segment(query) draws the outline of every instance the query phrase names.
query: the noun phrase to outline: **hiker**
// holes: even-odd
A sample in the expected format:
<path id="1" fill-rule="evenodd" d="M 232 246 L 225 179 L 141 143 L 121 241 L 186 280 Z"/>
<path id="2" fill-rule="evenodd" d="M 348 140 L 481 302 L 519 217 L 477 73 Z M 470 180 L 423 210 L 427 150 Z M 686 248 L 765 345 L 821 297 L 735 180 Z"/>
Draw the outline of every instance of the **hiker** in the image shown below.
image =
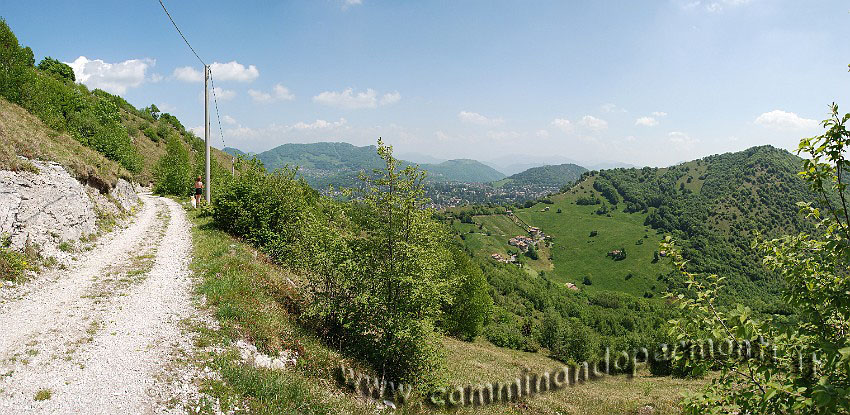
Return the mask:
<path id="1" fill-rule="evenodd" d="M 200 205 L 201 201 L 201 196 L 203 191 L 204 185 L 201 176 L 199 175 L 196 180 L 194 185 L 195 191 L 194 198 L 195 196 L 195 204 L 196 208 L 201 206 Z"/>

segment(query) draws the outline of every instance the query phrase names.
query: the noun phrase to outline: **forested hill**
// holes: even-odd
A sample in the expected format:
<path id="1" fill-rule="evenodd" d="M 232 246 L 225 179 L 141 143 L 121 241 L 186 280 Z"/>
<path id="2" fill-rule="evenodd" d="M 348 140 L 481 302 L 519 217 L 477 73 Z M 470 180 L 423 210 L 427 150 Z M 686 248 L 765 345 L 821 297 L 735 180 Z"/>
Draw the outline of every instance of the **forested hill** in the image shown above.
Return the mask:
<path id="1" fill-rule="evenodd" d="M 561 188 L 577 180 L 587 169 L 581 166 L 574 164 L 569 163 L 557 165 L 549 165 L 531 168 L 522 172 L 512 175 L 493 185 L 526 186 L 542 186 L 556 188 Z"/>
<path id="2" fill-rule="evenodd" d="M 802 159 L 784 150 L 769 146 L 759 146 L 739 152 L 716 155 L 666 168 L 616 169 L 588 173 L 584 176 L 601 197 L 602 203 L 614 205 L 626 212 L 642 212 L 647 214 L 646 224 L 672 235 L 681 245 L 694 270 L 720 274 L 729 278 L 730 288 L 734 294 L 745 295 L 751 291 L 753 281 L 769 292 L 778 287 L 771 287 L 772 276 L 760 265 L 760 258 L 749 248 L 756 231 L 769 236 L 798 232 L 812 226 L 798 212 L 797 201 L 815 201 L 814 196 L 797 174 L 802 164 Z"/>
<path id="3" fill-rule="evenodd" d="M 221 150 L 228 154 L 232 156 L 238 157 L 239 156 L 250 156 L 250 154 L 236 148 L 230 147 L 225 147 Z"/>
<path id="4" fill-rule="evenodd" d="M 317 188 L 323 188 L 330 184 L 337 186 L 348 186 L 356 182 L 359 171 L 370 171 L 381 166 L 381 160 L 377 155 L 375 146 L 358 147 L 348 143 L 338 142 L 319 142 L 321 143 L 302 144 L 288 143 L 255 155 L 265 166 L 270 171 L 287 166 L 298 166 L 300 173 L 308 183 Z M 428 171 L 430 180 L 440 182 L 456 182 L 485 183 L 501 179 L 505 175 L 475 160 L 459 159 L 451 160 L 436 164 L 420 164 L 422 168 Z M 416 163 L 403 162 L 404 165 L 412 165 Z"/>

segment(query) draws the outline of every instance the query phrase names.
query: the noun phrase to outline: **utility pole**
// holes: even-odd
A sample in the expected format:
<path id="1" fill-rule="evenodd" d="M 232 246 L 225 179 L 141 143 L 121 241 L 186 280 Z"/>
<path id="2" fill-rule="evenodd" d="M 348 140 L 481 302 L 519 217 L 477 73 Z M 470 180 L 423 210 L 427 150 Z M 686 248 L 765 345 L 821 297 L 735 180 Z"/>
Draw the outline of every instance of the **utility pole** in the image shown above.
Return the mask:
<path id="1" fill-rule="evenodd" d="M 210 69 L 208 65 L 204 65 L 205 83 L 205 90 L 204 94 L 205 104 L 205 198 L 208 205 L 211 203 L 210 177 L 210 156 L 211 152 L 210 145 L 210 127 L 209 104 L 209 90 L 208 86 L 210 75 Z"/>

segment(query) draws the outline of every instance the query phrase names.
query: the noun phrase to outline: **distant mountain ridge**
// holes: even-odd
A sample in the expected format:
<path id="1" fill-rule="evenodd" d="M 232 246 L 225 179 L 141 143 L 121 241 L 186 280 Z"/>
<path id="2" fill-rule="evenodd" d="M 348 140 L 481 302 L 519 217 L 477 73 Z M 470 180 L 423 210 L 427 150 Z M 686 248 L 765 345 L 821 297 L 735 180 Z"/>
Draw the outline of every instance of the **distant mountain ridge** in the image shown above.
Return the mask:
<path id="1" fill-rule="evenodd" d="M 307 144 L 287 143 L 266 151 L 253 155 L 264 164 L 267 170 L 272 171 L 288 165 L 292 167 L 297 166 L 300 174 L 312 187 L 323 188 L 329 185 L 340 186 L 349 186 L 355 183 L 360 172 L 380 168 L 383 162 L 377 154 L 376 147 L 372 145 L 361 147 L 342 142 L 321 142 Z M 468 159 L 456 159 L 433 164 L 424 163 L 418 165 L 429 173 L 428 178 L 434 182 L 452 182 L 487 183 L 503 179 L 505 175 L 493 168 L 477 161 Z M 228 148 L 228 153 L 235 155 L 246 155 L 246 153 L 234 148 Z M 401 160 L 403 165 L 417 165 L 418 164 Z"/>
<path id="2" fill-rule="evenodd" d="M 251 154 L 252 153 L 245 152 L 239 149 L 231 147 L 225 147 L 221 150 L 228 154 L 232 156 L 238 157 L 239 156 L 250 156 Z"/>

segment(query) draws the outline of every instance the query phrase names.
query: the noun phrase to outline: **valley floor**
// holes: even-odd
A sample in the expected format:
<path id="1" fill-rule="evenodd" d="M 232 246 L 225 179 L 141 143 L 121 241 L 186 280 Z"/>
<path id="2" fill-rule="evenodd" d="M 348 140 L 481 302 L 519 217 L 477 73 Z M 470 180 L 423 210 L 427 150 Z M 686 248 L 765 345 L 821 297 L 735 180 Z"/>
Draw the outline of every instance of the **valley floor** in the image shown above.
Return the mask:
<path id="1" fill-rule="evenodd" d="M 196 312 L 191 300 L 192 286 L 188 265 L 191 258 L 191 233 L 184 209 L 172 200 L 143 195 L 144 205 L 129 226 L 104 236 L 99 242 L 84 248 L 69 268 L 52 270 L 27 283 L 0 291 L 0 413 L 78 413 L 95 414 L 184 412 L 182 408 L 174 403 L 193 399 L 197 394 L 191 385 L 178 382 L 190 376 L 175 376 L 177 358 L 192 344 L 182 332 L 181 323 Z"/>

